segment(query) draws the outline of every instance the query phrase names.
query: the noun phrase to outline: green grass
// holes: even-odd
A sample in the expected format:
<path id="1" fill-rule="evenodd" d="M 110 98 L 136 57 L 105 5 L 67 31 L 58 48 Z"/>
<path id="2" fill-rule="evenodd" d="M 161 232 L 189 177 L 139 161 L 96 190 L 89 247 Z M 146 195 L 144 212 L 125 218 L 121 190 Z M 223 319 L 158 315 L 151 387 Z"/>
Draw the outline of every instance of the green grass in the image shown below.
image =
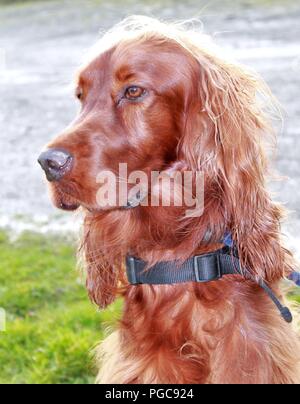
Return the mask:
<path id="1" fill-rule="evenodd" d="M 299 288 L 294 289 L 292 292 L 291 291 L 289 295 L 290 299 L 295 301 L 299 304 L 300 304 L 300 295 Z M 298 312 L 299 310 L 299 306 L 298 307 Z"/>
<path id="2" fill-rule="evenodd" d="M 25 234 L 12 244 L 4 233 L 0 233 L 0 308 L 5 308 L 7 319 L 7 332 L 0 332 L 0 384 L 82 384 L 93 383 L 95 375 L 91 351 L 103 337 L 106 329 L 115 323 L 120 311 L 120 301 L 105 312 L 99 313 L 89 301 L 82 281 L 76 268 L 75 247 L 56 238 L 32 234 Z"/>

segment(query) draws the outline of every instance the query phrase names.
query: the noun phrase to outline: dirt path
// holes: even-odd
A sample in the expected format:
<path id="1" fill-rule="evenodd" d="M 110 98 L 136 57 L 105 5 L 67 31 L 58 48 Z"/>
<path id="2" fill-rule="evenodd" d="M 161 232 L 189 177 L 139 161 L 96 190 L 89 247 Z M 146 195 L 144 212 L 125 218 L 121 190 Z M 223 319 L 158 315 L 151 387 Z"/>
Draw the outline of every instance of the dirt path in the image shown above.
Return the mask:
<path id="1" fill-rule="evenodd" d="M 287 206 L 295 212 L 289 231 L 297 236 L 300 230 L 300 167 L 298 154 L 300 150 L 300 4 L 286 9 L 279 7 L 254 8 L 233 6 L 236 2 L 223 2 L 221 7 L 215 1 L 213 6 L 203 7 L 210 2 L 195 0 L 185 2 L 179 1 L 150 2 L 145 0 L 144 4 L 136 1 L 112 1 L 106 4 L 95 1 L 64 1 L 0 8 L 0 47 L 6 52 L 0 51 L 0 63 L 5 52 L 5 63 L 0 65 L 0 84 L 2 99 L 0 111 L 0 167 L 1 171 L 0 204 L 0 226 L 11 222 L 15 226 L 27 226 L 31 223 L 58 225 L 63 218 L 65 226 L 73 226 L 73 219 L 56 212 L 50 205 L 40 171 L 35 161 L 42 146 L 65 126 L 72 119 L 77 107 L 73 99 L 69 85 L 74 71 L 83 52 L 97 39 L 99 29 L 105 30 L 121 18 L 132 13 L 149 14 L 166 18 L 187 18 L 202 15 L 205 31 L 214 35 L 218 43 L 237 59 L 257 69 L 268 82 L 287 112 L 285 126 L 279 141 L 278 171 L 291 178 L 279 187 L 281 200 L 287 202 Z"/>

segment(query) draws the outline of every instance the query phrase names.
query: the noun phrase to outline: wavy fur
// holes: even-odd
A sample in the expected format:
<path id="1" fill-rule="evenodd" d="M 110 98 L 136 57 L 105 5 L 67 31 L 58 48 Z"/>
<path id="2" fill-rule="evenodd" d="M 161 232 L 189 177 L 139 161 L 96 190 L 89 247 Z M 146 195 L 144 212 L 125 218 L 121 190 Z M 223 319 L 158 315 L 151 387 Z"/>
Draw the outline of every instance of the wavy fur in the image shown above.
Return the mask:
<path id="1" fill-rule="evenodd" d="M 103 309 L 119 294 L 125 298 L 123 317 L 118 331 L 108 338 L 98 350 L 102 368 L 98 377 L 98 383 L 295 383 L 300 382 L 299 363 L 299 339 L 291 327 L 283 322 L 270 300 L 258 286 L 237 276 L 204 285 L 192 284 L 168 286 L 129 286 L 124 278 L 124 260 L 127 253 L 135 254 L 152 264 L 165 260 L 183 260 L 195 254 L 216 250 L 225 232 L 231 231 L 243 265 L 253 274 L 264 279 L 279 293 L 279 281 L 289 274 L 294 267 L 293 256 L 281 244 L 280 225 L 283 209 L 272 201 L 266 187 L 268 164 L 266 154 L 267 140 L 273 136 L 268 111 L 274 110 L 274 101 L 268 88 L 259 77 L 242 66 L 226 61 L 206 37 L 179 24 L 167 24 L 144 17 L 131 17 L 109 32 L 93 49 L 79 73 L 79 84 L 96 95 L 85 101 L 82 112 L 75 126 L 59 137 L 51 146 L 66 148 L 81 158 L 70 180 L 78 190 L 76 197 L 86 207 L 85 232 L 82 248 L 87 264 L 87 286 L 91 299 Z M 205 212 L 200 218 L 184 217 L 184 207 L 140 207 L 130 211 L 115 209 L 100 212 L 93 209 L 92 201 L 95 193 L 90 176 L 105 161 L 105 166 L 113 169 L 125 159 L 131 168 L 191 171 L 202 170 L 205 175 Z M 104 93 L 119 64 L 118 77 L 124 77 L 124 71 L 141 70 L 156 90 L 156 98 L 143 107 L 124 108 L 120 117 L 100 92 Z M 96 72 L 101 70 L 103 77 L 98 78 Z M 102 114 L 100 123 L 95 112 Z"/>

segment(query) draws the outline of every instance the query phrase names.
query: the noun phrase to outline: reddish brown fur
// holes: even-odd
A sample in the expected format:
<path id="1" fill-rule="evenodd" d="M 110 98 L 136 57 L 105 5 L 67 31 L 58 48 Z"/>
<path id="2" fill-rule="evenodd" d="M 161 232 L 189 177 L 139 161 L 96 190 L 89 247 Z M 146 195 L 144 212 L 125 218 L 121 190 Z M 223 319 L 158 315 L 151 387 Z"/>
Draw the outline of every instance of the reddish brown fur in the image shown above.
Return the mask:
<path id="1" fill-rule="evenodd" d="M 253 283 L 234 276 L 205 285 L 191 284 L 171 286 L 128 286 L 124 278 L 124 258 L 129 252 L 152 263 L 165 260 L 185 259 L 197 253 L 216 250 L 225 232 L 230 230 L 238 247 L 242 262 L 251 272 L 264 278 L 277 292 L 279 281 L 290 272 L 293 265 L 292 255 L 281 246 L 280 235 L 281 209 L 271 201 L 265 187 L 266 162 L 262 140 L 269 129 L 255 96 L 257 91 L 264 91 L 263 85 L 243 68 L 227 63 L 188 39 L 188 34 L 175 30 L 177 37 L 159 32 L 162 25 L 154 21 L 139 26 L 135 36 L 112 45 L 107 51 L 97 56 L 80 72 L 78 85 L 83 92 L 81 113 L 74 123 L 49 146 L 66 149 L 76 157 L 73 171 L 59 183 L 52 186 L 54 203 L 59 207 L 61 203 L 83 207 L 86 214 L 83 247 L 87 264 L 87 286 L 91 298 L 102 308 L 113 302 L 119 288 L 126 302 L 118 333 L 111 336 L 104 344 L 100 354 L 103 368 L 99 375 L 98 382 L 136 383 L 299 383 L 299 340 L 289 325 L 285 324 L 272 303 L 262 290 Z M 140 207 L 129 211 L 114 209 L 98 211 L 96 201 L 97 186 L 95 179 L 99 171 L 106 169 L 117 171 L 119 163 L 127 162 L 130 170 L 143 170 L 148 173 L 152 170 L 202 170 L 205 174 L 205 212 L 200 218 L 184 218 L 185 208 L 165 207 Z M 117 104 L 118 94 L 127 84 L 139 84 L 148 90 L 148 95 L 140 104 L 125 103 Z"/>

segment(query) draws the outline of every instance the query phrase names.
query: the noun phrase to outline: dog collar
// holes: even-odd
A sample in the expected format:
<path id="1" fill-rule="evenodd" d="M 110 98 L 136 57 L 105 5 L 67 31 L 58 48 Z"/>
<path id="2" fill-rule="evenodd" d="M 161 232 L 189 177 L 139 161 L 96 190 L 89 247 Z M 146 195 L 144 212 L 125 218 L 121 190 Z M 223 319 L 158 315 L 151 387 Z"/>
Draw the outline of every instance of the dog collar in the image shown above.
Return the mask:
<path id="1" fill-rule="evenodd" d="M 181 264 L 177 262 L 161 262 L 148 269 L 148 264 L 144 261 L 128 255 L 126 262 L 126 270 L 129 283 L 133 285 L 139 285 L 143 284 L 154 285 L 161 285 L 185 283 L 189 282 L 204 283 L 220 280 L 223 276 L 232 275 L 239 275 L 258 284 L 266 292 L 278 309 L 284 320 L 289 323 L 293 322 L 293 317 L 289 308 L 284 307 L 271 289 L 262 279 L 258 280 L 241 267 L 240 259 L 234 253 L 234 249 L 229 244 L 233 244 L 231 238 L 231 243 L 228 241 L 225 247 L 217 251 L 208 254 L 195 256 Z M 298 273 L 298 283 L 300 276 Z"/>
<path id="2" fill-rule="evenodd" d="M 298 286 L 300 287 L 300 273 L 295 271 L 289 276 L 289 279 L 293 282 Z"/>

